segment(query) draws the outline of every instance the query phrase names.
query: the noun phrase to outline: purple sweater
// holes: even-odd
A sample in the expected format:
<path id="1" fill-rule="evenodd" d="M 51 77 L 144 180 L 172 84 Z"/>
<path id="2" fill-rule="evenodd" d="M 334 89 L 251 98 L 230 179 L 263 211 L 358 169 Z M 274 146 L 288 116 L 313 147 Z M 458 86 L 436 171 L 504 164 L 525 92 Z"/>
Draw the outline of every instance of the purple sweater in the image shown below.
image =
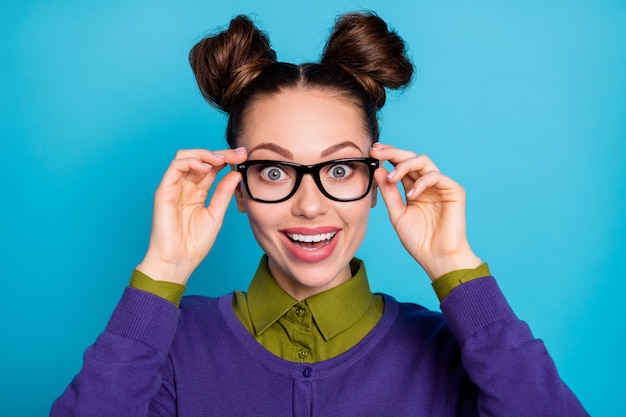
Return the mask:
<path id="1" fill-rule="evenodd" d="M 539 416 L 575 417 L 588 415 L 573 394 L 561 380 L 542 342 L 533 337 L 527 325 L 516 318 L 493 279 L 489 277 L 468 282 L 454 290 L 440 305 L 445 316 L 413 304 L 400 303 L 385 295 L 385 312 L 379 323 L 359 344 L 338 357 L 313 364 L 294 363 L 276 357 L 257 343 L 236 317 L 232 308 L 232 294 L 220 298 L 184 297 L 180 310 L 157 296 L 127 287 L 106 329 L 86 352 L 83 369 L 52 407 L 51 417 L 82 416 L 163 416 L 196 417 L 219 416 Z"/>

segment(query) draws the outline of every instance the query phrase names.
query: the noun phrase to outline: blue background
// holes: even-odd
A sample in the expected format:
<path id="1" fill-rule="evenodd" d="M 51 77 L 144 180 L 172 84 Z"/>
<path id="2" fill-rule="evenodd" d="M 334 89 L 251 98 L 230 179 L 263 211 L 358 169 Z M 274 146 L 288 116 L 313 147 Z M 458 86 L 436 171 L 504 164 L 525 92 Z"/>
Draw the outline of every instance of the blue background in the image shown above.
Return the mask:
<path id="1" fill-rule="evenodd" d="M 223 148 L 225 118 L 202 101 L 187 62 L 188 51 L 209 29 L 226 24 L 237 13 L 252 13 L 259 25 L 268 32 L 280 59 L 298 62 L 317 59 L 337 12 L 372 8 L 406 39 L 418 71 L 414 83 L 404 94 L 393 94 L 382 114 L 382 141 L 430 155 L 444 172 L 461 182 L 468 192 L 469 239 L 478 255 L 488 262 L 516 312 L 548 346 L 563 377 L 594 416 L 614 416 L 623 412 L 626 333 L 623 308 L 625 244 L 626 74 L 626 3 L 622 1 L 330 1 L 300 2 L 121 0 L 104 2 L 27 0 L 2 4 L 0 16 L 0 196 L 1 352 L 3 360 L 0 416 L 43 416 L 80 367 L 82 353 L 102 330 L 135 265 L 141 260 L 148 242 L 153 192 L 177 148 Z M 374 208 L 368 236 L 358 255 L 366 259 L 373 289 L 434 308 L 439 308 L 426 276 L 402 248 L 388 222 L 383 203 Z M 188 293 L 215 295 L 246 287 L 260 255 L 244 216 L 231 207 L 216 246 L 190 282 Z"/>

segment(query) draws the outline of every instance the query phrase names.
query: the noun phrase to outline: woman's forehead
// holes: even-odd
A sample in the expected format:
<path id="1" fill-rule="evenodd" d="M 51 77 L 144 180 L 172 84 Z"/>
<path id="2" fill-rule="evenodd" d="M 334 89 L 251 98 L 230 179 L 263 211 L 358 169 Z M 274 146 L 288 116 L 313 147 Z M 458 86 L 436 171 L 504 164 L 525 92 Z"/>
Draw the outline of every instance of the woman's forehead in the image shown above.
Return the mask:
<path id="1" fill-rule="evenodd" d="M 317 89 L 288 89 L 272 95 L 261 97 L 252 103 L 245 116 L 242 133 L 238 145 L 247 147 L 248 151 L 259 147 L 268 152 L 279 150 L 285 150 L 293 155 L 299 154 L 324 156 L 329 153 L 340 152 L 345 148 L 352 148 L 362 153 L 367 152 L 372 142 L 363 122 L 362 111 L 358 106 L 335 93 Z"/>

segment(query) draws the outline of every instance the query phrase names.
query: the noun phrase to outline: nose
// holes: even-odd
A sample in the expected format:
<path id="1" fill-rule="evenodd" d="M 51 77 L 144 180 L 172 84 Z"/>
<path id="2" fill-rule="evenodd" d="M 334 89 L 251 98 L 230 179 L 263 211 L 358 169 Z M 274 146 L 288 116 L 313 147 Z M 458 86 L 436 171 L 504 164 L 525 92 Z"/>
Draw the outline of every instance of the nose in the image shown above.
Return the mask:
<path id="1" fill-rule="evenodd" d="M 298 189 L 290 201 L 292 201 L 292 213 L 296 216 L 311 219 L 324 214 L 328 211 L 329 203 L 330 203 L 329 199 L 322 194 L 311 175 L 304 175 Z"/>

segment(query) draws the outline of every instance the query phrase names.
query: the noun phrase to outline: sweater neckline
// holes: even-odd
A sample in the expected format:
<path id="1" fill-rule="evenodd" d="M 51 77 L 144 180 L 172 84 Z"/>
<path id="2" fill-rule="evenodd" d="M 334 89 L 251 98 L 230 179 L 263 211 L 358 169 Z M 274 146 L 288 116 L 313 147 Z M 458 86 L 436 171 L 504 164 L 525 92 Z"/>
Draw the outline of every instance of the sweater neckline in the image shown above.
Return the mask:
<path id="1" fill-rule="evenodd" d="M 358 343 L 347 351 L 331 359 L 314 363 L 301 363 L 289 361 L 276 356 L 262 346 L 249 332 L 236 316 L 233 309 L 232 304 L 234 293 L 230 293 L 219 298 L 219 309 L 223 319 L 235 337 L 253 359 L 271 372 L 294 379 L 307 380 L 329 377 L 346 369 L 358 361 L 370 351 L 388 333 L 398 314 L 398 303 L 392 296 L 381 294 L 384 300 L 384 310 L 382 318 L 366 336 Z"/>

